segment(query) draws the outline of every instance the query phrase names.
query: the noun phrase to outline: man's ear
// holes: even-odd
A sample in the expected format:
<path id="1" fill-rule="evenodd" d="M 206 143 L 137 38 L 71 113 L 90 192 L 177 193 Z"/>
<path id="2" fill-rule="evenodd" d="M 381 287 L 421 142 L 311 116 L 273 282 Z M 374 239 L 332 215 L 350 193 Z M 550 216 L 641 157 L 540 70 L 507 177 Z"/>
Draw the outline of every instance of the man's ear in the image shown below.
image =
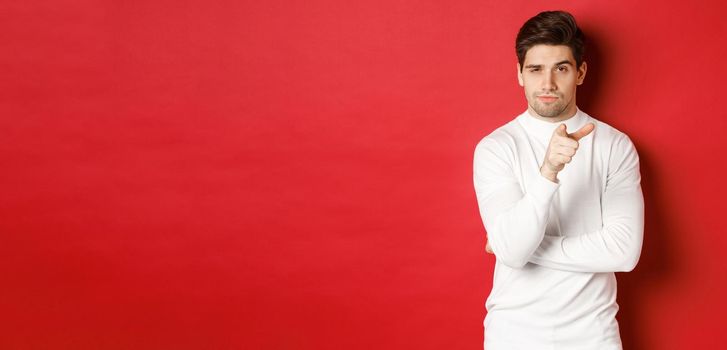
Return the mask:
<path id="1" fill-rule="evenodd" d="M 521 66 L 519 62 L 517 65 L 517 74 L 518 82 L 521 87 L 525 86 L 524 85 L 521 69 Z"/>
<path id="2" fill-rule="evenodd" d="M 578 69 L 577 85 L 581 85 L 583 82 L 585 78 L 587 70 L 587 65 L 585 61 L 583 61 Z"/>

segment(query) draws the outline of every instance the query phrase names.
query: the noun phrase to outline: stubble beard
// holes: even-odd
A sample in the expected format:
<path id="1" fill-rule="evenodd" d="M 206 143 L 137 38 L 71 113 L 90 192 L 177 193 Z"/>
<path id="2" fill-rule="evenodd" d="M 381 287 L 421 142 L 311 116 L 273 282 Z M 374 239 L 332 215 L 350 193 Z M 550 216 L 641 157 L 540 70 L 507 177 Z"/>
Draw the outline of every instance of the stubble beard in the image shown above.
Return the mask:
<path id="1" fill-rule="evenodd" d="M 554 94 L 559 98 L 554 103 L 546 104 L 538 100 L 537 94 L 533 93 L 531 97 L 530 107 L 540 116 L 544 118 L 555 118 L 562 115 L 566 111 L 568 104 L 563 100 L 563 96 L 559 94 Z"/>

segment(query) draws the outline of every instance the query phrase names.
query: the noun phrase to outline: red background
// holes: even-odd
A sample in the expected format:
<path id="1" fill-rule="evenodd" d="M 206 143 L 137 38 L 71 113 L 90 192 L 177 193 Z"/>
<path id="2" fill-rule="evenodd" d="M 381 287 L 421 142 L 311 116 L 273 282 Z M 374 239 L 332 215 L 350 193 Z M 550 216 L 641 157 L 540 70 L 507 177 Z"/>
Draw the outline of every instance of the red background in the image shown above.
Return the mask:
<path id="1" fill-rule="evenodd" d="M 514 37 L 522 22 L 543 9 L 571 10 L 591 40 L 587 81 L 578 93 L 581 109 L 629 134 L 640 152 L 647 209 L 645 245 L 640 264 L 632 273 L 618 274 L 621 330 L 626 349 L 719 349 L 727 340 L 724 328 L 726 272 L 724 219 L 725 125 L 725 7 L 717 2 L 555 1 L 546 7 L 525 2 L 446 1 L 76 1 L 3 2 L 0 6 L 0 310 L 0 346 L 4 349 L 481 349 L 485 299 L 490 291 L 494 256 L 484 254 L 484 234 L 472 186 L 472 153 L 478 140 L 526 109 L 515 73 Z"/>

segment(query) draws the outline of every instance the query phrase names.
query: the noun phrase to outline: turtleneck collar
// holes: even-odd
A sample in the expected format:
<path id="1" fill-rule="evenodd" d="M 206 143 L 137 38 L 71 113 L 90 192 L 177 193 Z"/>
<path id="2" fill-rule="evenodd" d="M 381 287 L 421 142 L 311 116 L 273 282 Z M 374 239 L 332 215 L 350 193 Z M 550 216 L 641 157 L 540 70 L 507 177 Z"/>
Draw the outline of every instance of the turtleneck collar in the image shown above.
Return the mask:
<path id="1" fill-rule="evenodd" d="M 560 122 L 552 122 L 546 121 L 533 117 L 527 110 L 516 118 L 520 124 L 528 133 L 545 144 L 548 144 L 556 127 L 564 122 L 567 128 L 567 132 L 571 133 L 576 131 L 587 123 L 590 118 L 588 115 L 577 108 L 576 113 L 568 119 Z"/>

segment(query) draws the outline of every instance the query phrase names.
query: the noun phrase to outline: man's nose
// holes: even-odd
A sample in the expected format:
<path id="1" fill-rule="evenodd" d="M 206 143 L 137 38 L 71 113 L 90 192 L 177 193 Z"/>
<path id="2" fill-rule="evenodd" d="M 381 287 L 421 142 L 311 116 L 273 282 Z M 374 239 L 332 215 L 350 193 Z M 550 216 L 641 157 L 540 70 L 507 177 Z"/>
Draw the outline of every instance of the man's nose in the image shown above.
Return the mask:
<path id="1" fill-rule="evenodd" d="M 546 73 L 544 77 L 542 83 L 542 89 L 546 91 L 550 91 L 558 89 L 557 88 L 554 77 L 553 73 Z"/>

